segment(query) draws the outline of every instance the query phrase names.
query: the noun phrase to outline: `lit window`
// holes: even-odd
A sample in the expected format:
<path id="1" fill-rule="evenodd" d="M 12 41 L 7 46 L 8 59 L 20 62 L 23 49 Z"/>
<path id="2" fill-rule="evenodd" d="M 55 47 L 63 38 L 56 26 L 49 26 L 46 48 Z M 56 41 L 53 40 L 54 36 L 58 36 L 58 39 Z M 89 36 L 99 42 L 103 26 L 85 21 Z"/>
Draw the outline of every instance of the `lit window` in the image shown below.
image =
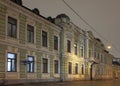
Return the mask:
<path id="1" fill-rule="evenodd" d="M 10 72 L 16 72 L 17 70 L 17 59 L 16 54 L 12 53 L 8 53 L 7 56 L 7 71 Z"/>
<path id="2" fill-rule="evenodd" d="M 32 56 L 28 56 L 27 68 L 27 72 L 34 72 L 34 57 Z"/>
<path id="3" fill-rule="evenodd" d="M 27 41 L 31 43 L 34 43 L 34 27 L 30 25 L 27 25 Z"/>
<path id="4" fill-rule="evenodd" d="M 17 20 L 13 18 L 9 17 L 8 18 L 8 24 L 7 35 L 10 37 L 17 38 Z"/>

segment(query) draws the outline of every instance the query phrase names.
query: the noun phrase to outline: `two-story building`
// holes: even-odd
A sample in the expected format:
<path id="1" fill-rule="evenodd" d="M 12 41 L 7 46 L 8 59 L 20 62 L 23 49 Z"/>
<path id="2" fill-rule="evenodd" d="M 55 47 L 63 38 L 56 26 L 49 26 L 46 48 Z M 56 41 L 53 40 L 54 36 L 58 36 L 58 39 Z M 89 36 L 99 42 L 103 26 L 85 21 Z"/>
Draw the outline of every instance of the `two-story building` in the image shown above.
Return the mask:
<path id="1" fill-rule="evenodd" d="M 91 31 L 85 31 L 80 28 L 74 24 L 72 22 L 69 17 L 65 14 L 61 14 L 53 18 L 50 17 L 46 18 L 42 16 L 37 8 L 32 9 L 32 10 L 22 5 L 22 0 L 0 0 L 0 83 L 8 83 L 6 84 L 19 83 L 40 82 L 45 81 L 43 82 L 50 81 L 60 81 L 77 80 L 108 79 L 112 79 L 113 77 L 112 73 L 113 69 L 112 64 L 112 60 L 113 56 L 108 53 L 105 49 L 104 45 L 101 41 L 100 39 L 94 37 Z"/>

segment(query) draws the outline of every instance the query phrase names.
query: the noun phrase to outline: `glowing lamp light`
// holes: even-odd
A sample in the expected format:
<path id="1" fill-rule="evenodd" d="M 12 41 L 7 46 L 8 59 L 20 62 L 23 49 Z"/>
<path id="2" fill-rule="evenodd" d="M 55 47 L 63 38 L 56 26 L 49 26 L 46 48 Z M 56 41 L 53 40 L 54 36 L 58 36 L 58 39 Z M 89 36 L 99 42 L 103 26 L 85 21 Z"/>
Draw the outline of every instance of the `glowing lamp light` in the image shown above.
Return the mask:
<path id="1" fill-rule="evenodd" d="M 113 48 L 111 46 L 107 46 L 108 50 L 109 49 Z"/>

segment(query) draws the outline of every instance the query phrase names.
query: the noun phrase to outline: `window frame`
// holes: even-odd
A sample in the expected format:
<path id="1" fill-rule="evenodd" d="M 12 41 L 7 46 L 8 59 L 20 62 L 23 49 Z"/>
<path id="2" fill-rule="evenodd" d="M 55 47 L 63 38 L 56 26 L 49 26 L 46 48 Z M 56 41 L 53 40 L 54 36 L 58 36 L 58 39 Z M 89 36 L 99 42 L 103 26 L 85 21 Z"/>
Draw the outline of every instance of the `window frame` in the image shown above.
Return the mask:
<path id="1" fill-rule="evenodd" d="M 27 58 L 27 62 L 28 60 L 27 65 L 27 72 L 31 73 L 35 72 L 35 60 L 34 56 L 32 56 L 28 55 Z M 29 58 L 32 58 L 33 60 L 34 61 L 29 61 Z"/>
<path id="2" fill-rule="evenodd" d="M 58 36 L 54 36 L 54 50 L 58 50 Z"/>
<path id="3" fill-rule="evenodd" d="M 35 33 L 34 26 L 27 24 L 27 42 L 32 43 L 34 43 L 35 39 L 34 36 L 35 38 Z"/>
<path id="4" fill-rule="evenodd" d="M 68 74 L 72 74 L 72 62 L 68 62 Z"/>
<path id="5" fill-rule="evenodd" d="M 58 60 L 54 60 L 54 73 L 57 74 L 59 73 L 59 61 Z M 56 63 L 57 61 L 57 65 Z"/>
<path id="6" fill-rule="evenodd" d="M 78 45 L 77 47 L 77 43 L 74 43 L 74 47 L 75 55 L 77 55 L 78 50 L 77 49 Z"/>
<path id="7" fill-rule="evenodd" d="M 84 46 L 82 44 L 80 47 L 80 57 L 84 57 Z"/>
<path id="8" fill-rule="evenodd" d="M 17 54 L 9 52 L 8 51 L 7 55 L 7 72 L 17 72 Z M 8 54 L 14 54 L 14 59 L 12 58 L 9 58 Z M 10 61 L 10 64 L 10 69 L 9 71 L 8 65 Z M 13 69 L 13 64 L 15 69 L 13 71 L 12 67 Z M 9 61 L 8 62 L 9 59 L 11 60 Z M 13 61 L 14 63 L 15 64 L 12 63 Z"/>
<path id="9" fill-rule="evenodd" d="M 78 70 L 79 66 L 78 63 L 75 63 L 75 74 L 78 74 Z"/>
<path id="10" fill-rule="evenodd" d="M 17 23 L 18 23 L 17 19 L 16 19 L 12 17 L 8 16 L 8 19 L 7 26 L 8 24 L 7 29 L 7 36 L 8 36 L 12 38 L 17 38 Z"/>
<path id="11" fill-rule="evenodd" d="M 42 72 L 44 73 L 48 73 L 48 59 L 47 58 L 43 58 L 42 61 L 43 61 L 42 64 L 43 65 L 42 68 L 43 66 L 42 70 L 43 68 Z M 45 62 L 44 63 L 44 61 L 45 61 Z"/>
<path id="12" fill-rule="evenodd" d="M 67 52 L 71 53 L 71 41 L 69 40 L 67 40 Z"/>
<path id="13" fill-rule="evenodd" d="M 81 70 L 81 74 L 84 75 L 84 65 L 82 63 Z"/>
<path id="14" fill-rule="evenodd" d="M 47 32 L 43 30 L 42 31 L 42 46 L 44 47 L 48 47 L 48 32 Z"/>

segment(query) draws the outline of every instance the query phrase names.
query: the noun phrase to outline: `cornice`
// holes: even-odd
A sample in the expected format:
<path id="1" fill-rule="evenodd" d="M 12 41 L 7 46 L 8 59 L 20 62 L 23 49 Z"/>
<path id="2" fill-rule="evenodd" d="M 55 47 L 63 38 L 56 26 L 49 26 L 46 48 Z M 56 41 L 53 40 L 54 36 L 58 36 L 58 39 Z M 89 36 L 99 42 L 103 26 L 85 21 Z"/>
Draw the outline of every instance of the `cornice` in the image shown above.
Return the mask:
<path id="1" fill-rule="evenodd" d="M 6 7 L 16 11 L 17 12 L 22 14 L 25 15 L 25 16 L 30 18 L 33 19 L 33 20 L 38 22 L 42 24 L 43 25 L 48 26 L 49 24 L 49 27 L 53 27 L 50 29 L 57 28 L 59 30 L 61 30 L 61 28 L 54 24 L 44 18 L 42 17 L 44 16 L 38 15 L 34 14 L 36 13 L 30 12 L 32 11 L 28 8 L 27 7 L 18 5 L 14 3 L 9 0 L 0 0 L 0 4 L 1 3 L 6 6 Z"/>
<path id="2" fill-rule="evenodd" d="M 40 49 L 31 47 L 24 44 L 14 43 L 13 41 L 13 43 L 2 40 L 1 39 L 0 44 L 7 46 L 10 46 L 15 47 L 21 49 L 30 50 L 36 52 L 40 52 L 45 53 L 51 55 L 55 55 L 59 56 L 59 53 L 54 53 L 51 51 L 48 50 L 50 49 L 46 50 L 48 51 Z"/>

